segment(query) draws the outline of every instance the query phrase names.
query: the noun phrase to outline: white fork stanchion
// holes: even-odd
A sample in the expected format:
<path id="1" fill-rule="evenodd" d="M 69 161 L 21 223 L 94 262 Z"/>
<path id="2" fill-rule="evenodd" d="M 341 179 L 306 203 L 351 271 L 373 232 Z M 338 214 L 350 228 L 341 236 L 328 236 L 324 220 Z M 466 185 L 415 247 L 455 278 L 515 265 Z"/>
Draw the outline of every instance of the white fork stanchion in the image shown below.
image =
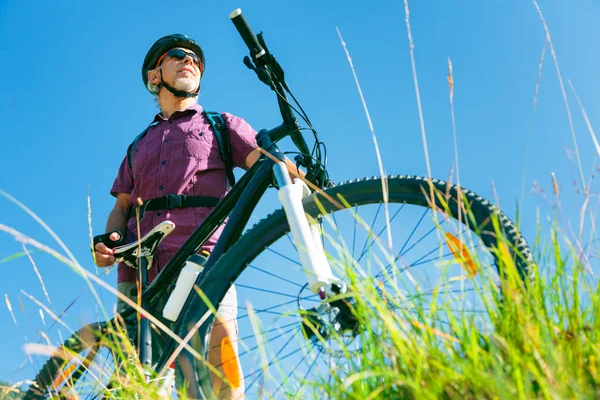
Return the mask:
<path id="1" fill-rule="evenodd" d="M 302 180 L 296 179 L 292 184 L 285 164 L 281 162 L 274 166 L 275 177 L 279 186 L 278 197 L 284 209 L 297 250 L 311 291 L 322 296 L 324 291 L 326 295 L 334 295 L 339 292 L 344 293 L 346 287 L 343 281 L 334 276 L 322 246 L 320 228 L 318 223 L 310 224 L 303 208 L 302 199 L 311 193 L 309 188 Z M 339 287 L 337 292 L 332 290 L 332 283 Z"/>

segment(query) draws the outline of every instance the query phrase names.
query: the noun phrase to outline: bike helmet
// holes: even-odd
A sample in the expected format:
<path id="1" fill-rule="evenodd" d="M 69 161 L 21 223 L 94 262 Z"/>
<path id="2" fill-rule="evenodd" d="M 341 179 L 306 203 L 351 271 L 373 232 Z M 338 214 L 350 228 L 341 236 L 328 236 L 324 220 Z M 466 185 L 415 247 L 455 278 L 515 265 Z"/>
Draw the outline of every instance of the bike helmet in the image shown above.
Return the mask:
<path id="1" fill-rule="evenodd" d="M 142 67 L 142 78 L 145 86 L 148 88 L 148 71 L 155 69 L 157 67 L 157 63 L 160 57 L 172 48 L 180 47 L 192 50 L 200 59 L 203 66 L 205 65 L 204 55 L 202 49 L 197 42 L 185 35 L 181 34 L 171 34 L 163 37 L 157 40 L 152 46 L 146 55 Z M 164 86 L 175 95 L 179 97 L 193 97 L 198 95 L 199 91 L 199 86 L 196 91 L 192 93 L 177 90 L 162 82 L 159 85 L 159 87 Z M 201 78 L 203 74 L 203 68 L 201 68 Z M 162 81 L 162 70 L 161 72 L 161 81 Z"/>

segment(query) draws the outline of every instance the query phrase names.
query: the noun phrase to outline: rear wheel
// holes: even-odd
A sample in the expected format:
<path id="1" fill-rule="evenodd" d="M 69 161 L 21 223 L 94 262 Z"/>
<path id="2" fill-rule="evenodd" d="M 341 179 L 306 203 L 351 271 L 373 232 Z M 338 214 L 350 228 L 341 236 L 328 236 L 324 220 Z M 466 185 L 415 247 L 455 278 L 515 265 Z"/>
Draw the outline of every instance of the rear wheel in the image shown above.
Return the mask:
<path id="1" fill-rule="evenodd" d="M 355 291 L 365 285 L 373 289 L 369 292 L 355 292 L 361 296 L 376 295 L 393 310 L 415 320 L 442 301 L 448 313 L 465 316 L 485 328 L 490 304 L 482 294 L 482 286 L 500 286 L 499 257 L 509 255 L 521 279 L 528 275 L 532 266 L 530 250 L 512 222 L 492 204 L 474 193 L 440 181 L 416 177 L 392 176 L 387 178 L 389 214 L 383 200 L 381 178 L 351 181 L 325 191 L 332 201 L 321 195 L 313 195 L 304 199 L 305 212 L 315 218 L 320 218 L 324 248 L 336 276 L 343 279 Z M 242 369 L 247 398 L 278 398 L 285 393 L 294 398 L 308 398 L 305 382 L 314 381 L 342 371 L 353 351 L 360 352 L 364 331 L 376 336 L 378 328 L 364 329 L 353 312 L 355 302 L 350 298 L 324 301 L 306 287 L 306 279 L 284 212 L 280 209 L 261 221 L 243 235 L 213 267 L 203 272 L 199 286 L 213 304 L 219 304 L 233 282 L 238 291 L 239 361 Z M 450 317 L 447 313 L 434 321 L 438 330 L 448 326 Z M 198 307 L 198 315 L 203 315 L 208 308 L 203 305 Z M 391 238 L 392 250 L 388 245 Z"/>
<path id="2" fill-rule="evenodd" d="M 107 394 L 111 388 L 111 383 L 115 378 L 115 372 L 118 368 L 120 357 L 115 350 L 114 339 L 107 339 L 107 322 L 88 324 L 70 337 L 56 350 L 54 354 L 43 366 L 23 398 L 28 400 L 39 399 L 97 399 L 110 398 Z"/>

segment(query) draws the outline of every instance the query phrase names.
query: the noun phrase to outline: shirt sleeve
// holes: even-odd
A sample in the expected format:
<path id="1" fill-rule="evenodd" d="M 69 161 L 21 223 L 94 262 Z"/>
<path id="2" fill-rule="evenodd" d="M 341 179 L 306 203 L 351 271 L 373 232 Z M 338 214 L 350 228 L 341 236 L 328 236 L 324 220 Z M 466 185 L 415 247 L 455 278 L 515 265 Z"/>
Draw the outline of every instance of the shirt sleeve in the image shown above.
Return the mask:
<path id="1" fill-rule="evenodd" d="M 222 113 L 229 131 L 233 163 L 238 167 L 245 169 L 247 169 L 245 162 L 248 155 L 258 147 L 256 140 L 257 132 L 243 119 L 228 113 Z"/>
<path id="2" fill-rule="evenodd" d="M 127 154 L 121 164 L 119 168 L 117 176 L 114 182 L 110 192 L 116 198 L 118 193 L 125 193 L 130 194 L 133 189 L 133 185 L 132 172 L 129 164 Z"/>

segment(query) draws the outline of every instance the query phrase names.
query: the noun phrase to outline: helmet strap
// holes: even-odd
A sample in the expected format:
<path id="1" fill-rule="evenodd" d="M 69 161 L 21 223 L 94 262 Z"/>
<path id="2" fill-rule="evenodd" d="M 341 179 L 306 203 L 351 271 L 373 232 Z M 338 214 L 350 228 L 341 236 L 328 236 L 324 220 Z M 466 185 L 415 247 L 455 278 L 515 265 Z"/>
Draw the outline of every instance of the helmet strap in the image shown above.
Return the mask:
<path id="1" fill-rule="evenodd" d="M 200 82 L 197 89 L 193 92 L 188 92 L 176 89 L 164 82 L 162 74 L 162 67 L 159 67 L 160 71 L 161 82 L 156 86 L 159 88 L 164 87 L 169 91 L 176 97 L 186 98 L 190 98 L 198 96 L 200 89 Z"/>

